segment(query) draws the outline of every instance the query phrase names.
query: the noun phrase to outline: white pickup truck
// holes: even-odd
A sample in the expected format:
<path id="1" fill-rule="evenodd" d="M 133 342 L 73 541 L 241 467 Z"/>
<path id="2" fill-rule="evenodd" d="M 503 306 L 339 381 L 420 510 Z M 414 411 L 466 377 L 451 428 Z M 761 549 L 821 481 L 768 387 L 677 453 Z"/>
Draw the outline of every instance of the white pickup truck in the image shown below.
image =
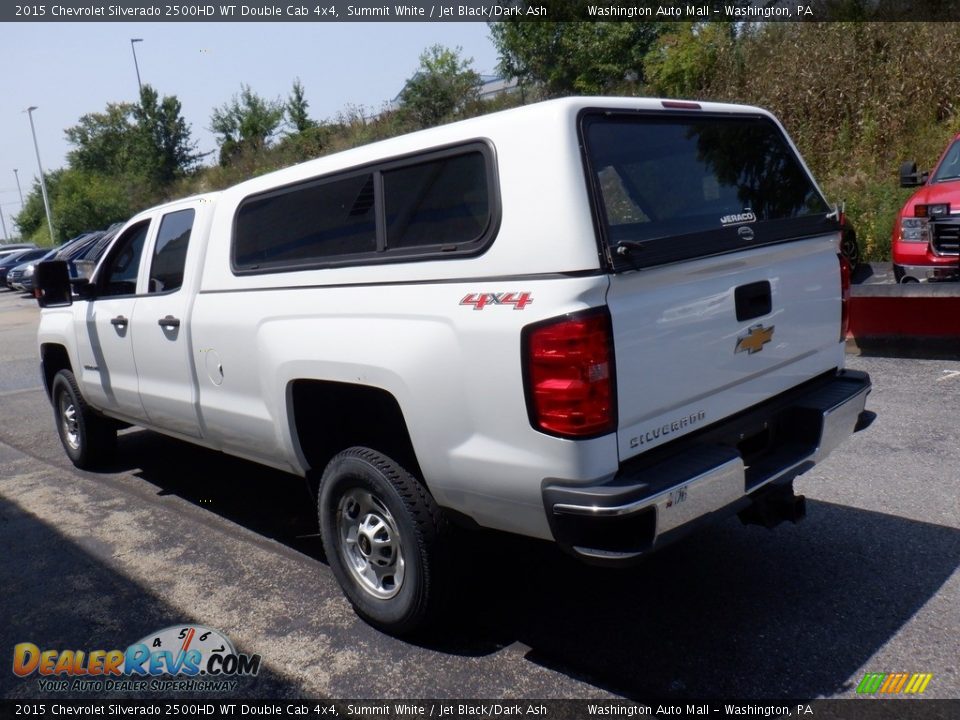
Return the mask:
<path id="1" fill-rule="evenodd" d="M 653 99 L 572 98 L 531 105 L 360 147 L 265 175 L 225 190 L 151 208 L 128 221 L 88 281 L 70 281 L 64 263 L 45 264 L 37 274 L 42 372 L 65 451 L 79 468 L 97 467 L 114 448 L 118 424 L 131 423 L 309 478 L 315 484 L 322 540 L 332 570 L 357 612 L 390 633 L 411 633 L 432 617 L 448 574 L 451 520 L 551 540 L 584 559 L 612 564 L 634 561 L 707 519 L 730 513 L 770 526 L 804 516 L 791 482 L 867 423 L 868 375 L 843 370 L 849 272 L 838 250 L 838 221 L 779 122 L 759 108 Z"/>

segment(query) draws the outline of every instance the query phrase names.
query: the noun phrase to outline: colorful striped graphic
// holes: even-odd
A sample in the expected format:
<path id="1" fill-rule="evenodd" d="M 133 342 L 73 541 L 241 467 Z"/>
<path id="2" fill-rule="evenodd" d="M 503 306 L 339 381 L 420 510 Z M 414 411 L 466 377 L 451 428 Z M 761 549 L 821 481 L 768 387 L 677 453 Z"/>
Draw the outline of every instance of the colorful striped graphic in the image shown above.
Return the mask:
<path id="1" fill-rule="evenodd" d="M 922 694 L 933 677 L 931 673 L 867 673 L 856 689 L 857 694 Z"/>

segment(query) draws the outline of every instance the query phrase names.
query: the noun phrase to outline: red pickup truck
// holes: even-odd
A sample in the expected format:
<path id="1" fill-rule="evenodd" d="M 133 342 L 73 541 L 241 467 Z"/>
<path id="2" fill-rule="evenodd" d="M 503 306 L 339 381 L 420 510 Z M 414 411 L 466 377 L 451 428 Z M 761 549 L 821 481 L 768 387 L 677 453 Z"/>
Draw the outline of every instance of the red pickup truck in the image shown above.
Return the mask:
<path id="1" fill-rule="evenodd" d="M 920 187 L 908 200 L 899 213 L 893 228 L 891 242 L 894 274 L 897 282 L 912 282 L 960 278 L 960 133 L 951 142 L 932 171 L 919 173 L 915 162 L 904 162 L 900 169 L 900 187 Z"/>

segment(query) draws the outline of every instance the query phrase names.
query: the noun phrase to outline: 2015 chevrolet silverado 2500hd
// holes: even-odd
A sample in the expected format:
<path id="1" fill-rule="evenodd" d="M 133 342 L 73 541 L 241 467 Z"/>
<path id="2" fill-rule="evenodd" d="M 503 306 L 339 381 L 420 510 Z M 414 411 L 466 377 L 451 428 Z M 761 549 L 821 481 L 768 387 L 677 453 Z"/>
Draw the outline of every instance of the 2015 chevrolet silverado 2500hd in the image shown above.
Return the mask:
<path id="1" fill-rule="evenodd" d="M 412 631 L 429 618 L 445 578 L 447 523 L 453 519 L 556 542 L 570 552 L 594 562 L 625 563 L 647 554 L 704 520 L 729 512 L 770 524 L 803 515 L 791 483 L 865 423 L 869 377 L 843 369 L 849 271 L 838 252 L 839 224 L 777 119 L 759 108 L 650 99 L 576 98 L 541 103 L 415 133 L 303 163 L 223 190 L 146 210 L 126 223 L 88 281 L 70 283 L 62 264 L 41 268 L 39 348 L 43 374 L 65 451 L 80 468 L 100 463 L 114 445 L 119 420 L 317 480 L 320 531 L 332 571 L 360 615 L 395 634 Z"/>

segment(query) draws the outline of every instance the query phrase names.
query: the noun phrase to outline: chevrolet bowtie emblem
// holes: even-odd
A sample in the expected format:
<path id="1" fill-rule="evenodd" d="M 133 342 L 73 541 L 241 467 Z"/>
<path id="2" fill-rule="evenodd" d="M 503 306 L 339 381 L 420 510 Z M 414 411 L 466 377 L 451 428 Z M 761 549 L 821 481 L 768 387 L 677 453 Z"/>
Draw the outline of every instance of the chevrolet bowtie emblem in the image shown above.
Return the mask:
<path id="1" fill-rule="evenodd" d="M 762 350 L 764 345 L 772 340 L 774 329 L 773 324 L 769 328 L 765 328 L 761 325 L 756 325 L 751 327 L 746 335 L 738 338 L 735 348 L 735 353 L 746 352 L 753 354 Z"/>

